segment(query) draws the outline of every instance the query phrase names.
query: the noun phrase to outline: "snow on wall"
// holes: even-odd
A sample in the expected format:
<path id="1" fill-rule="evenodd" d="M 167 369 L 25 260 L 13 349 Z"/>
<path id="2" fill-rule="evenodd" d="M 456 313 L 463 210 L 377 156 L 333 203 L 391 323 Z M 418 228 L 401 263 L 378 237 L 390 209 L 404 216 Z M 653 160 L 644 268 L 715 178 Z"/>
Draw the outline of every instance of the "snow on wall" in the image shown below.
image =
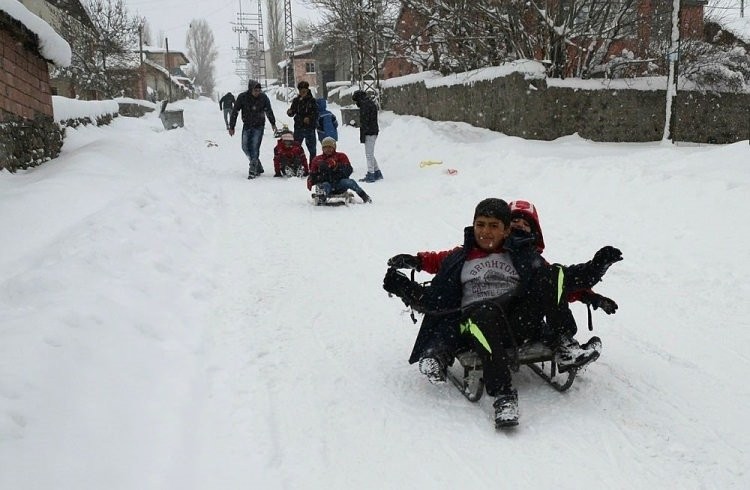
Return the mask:
<path id="1" fill-rule="evenodd" d="M 54 112 L 54 119 L 57 121 L 63 121 L 88 117 L 94 122 L 100 116 L 111 114 L 117 114 L 119 111 L 119 105 L 115 100 L 95 101 L 87 101 L 72 99 L 60 96 L 52 96 L 52 100 Z"/>
<path id="2" fill-rule="evenodd" d="M 12 18 L 20 22 L 28 29 L 38 36 L 40 45 L 40 54 L 46 59 L 60 67 L 66 67 L 70 65 L 72 57 L 70 45 L 46 22 L 31 12 L 22 4 L 16 0 L 0 0 L 0 11 L 3 11 Z"/>

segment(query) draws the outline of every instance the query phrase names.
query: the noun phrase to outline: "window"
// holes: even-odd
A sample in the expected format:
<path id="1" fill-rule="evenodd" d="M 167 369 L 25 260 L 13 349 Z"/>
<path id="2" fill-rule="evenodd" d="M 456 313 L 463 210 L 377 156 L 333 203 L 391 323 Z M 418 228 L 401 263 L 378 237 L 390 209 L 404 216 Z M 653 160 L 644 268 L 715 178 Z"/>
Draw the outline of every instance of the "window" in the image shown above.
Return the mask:
<path id="1" fill-rule="evenodd" d="M 315 73 L 315 63 L 313 62 L 306 62 L 305 65 L 305 69 L 306 73 Z"/>

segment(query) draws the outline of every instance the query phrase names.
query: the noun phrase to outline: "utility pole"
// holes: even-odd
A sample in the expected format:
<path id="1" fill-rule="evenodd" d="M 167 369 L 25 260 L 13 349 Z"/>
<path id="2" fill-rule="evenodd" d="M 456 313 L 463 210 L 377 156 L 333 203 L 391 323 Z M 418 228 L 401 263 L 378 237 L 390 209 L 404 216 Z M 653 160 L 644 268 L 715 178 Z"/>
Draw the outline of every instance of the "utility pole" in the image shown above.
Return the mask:
<path id="1" fill-rule="evenodd" d="M 139 96 L 141 100 L 145 100 L 145 78 L 144 74 L 143 51 L 143 23 L 142 21 L 138 28 L 139 34 L 139 62 L 140 60 L 139 69 Z"/>
<path id="2" fill-rule="evenodd" d="M 238 3 L 240 9 L 237 15 L 237 21 L 233 23 L 233 31 L 238 33 L 238 46 L 234 48 L 236 57 L 233 61 L 237 66 L 235 72 L 246 85 L 250 79 L 255 79 L 262 83 L 267 83 L 263 32 L 262 7 L 261 0 L 257 0 L 258 9 L 256 14 L 242 11 L 242 0 Z"/>
<path id="3" fill-rule="evenodd" d="M 170 60 L 169 51 L 168 38 L 165 37 L 165 67 L 168 73 L 168 77 L 167 81 L 168 87 L 168 101 L 172 103 L 172 84 L 171 73 Z"/>
<path id="4" fill-rule="evenodd" d="M 284 0 L 284 15 L 285 37 L 285 48 L 284 52 L 286 57 L 286 64 L 284 70 L 284 86 L 291 87 L 295 87 L 294 60 L 294 47 L 293 20 L 291 6 L 291 0 Z M 291 90 L 286 90 L 287 102 L 291 99 Z"/>
<path id="5" fill-rule="evenodd" d="M 360 89 L 373 95 L 378 101 L 380 92 L 379 61 L 378 46 L 381 32 L 380 21 L 382 13 L 382 0 L 360 0 L 360 5 L 358 13 L 356 38 L 357 42 L 358 80 Z"/>
<path id="6" fill-rule="evenodd" d="M 669 64 L 668 84 L 666 94 L 666 113 L 664 129 L 662 141 L 671 140 L 673 144 L 675 140 L 676 109 L 674 103 L 677 93 L 680 41 L 681 0 L 673 0 L 671 22 L 671 42 L 668 56 Z"/>

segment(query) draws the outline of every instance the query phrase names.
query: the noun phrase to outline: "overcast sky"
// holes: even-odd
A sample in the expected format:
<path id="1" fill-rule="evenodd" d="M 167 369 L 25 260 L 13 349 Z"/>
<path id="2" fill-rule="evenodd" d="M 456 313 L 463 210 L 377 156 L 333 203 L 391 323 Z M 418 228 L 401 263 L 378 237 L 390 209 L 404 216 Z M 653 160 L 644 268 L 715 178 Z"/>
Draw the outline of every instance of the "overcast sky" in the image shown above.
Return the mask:
<path id="1" fill-rule="evenodd" d="M 216 66 L 216 87 L 218 92 L 237 91 L 241 89 L 239 78 L 235 75 L 234 50 L 238 44 L 238 34 L 232 30 L 232 22 L 236 22 L 240 4 L 243 12 L 257 12 L 258 0 L 217 0 L 209 3 L 204 0 L 124 0 L 131 13 L 146 17 L 155 38 L 161 31 L 168 40 L 170 49 L 181 50 L 185 49 L 185 39 L 190 22 L 194 19 L 205 19 L 212 29 L 219 54 Z M 318 14 L 305 6 L 303 0 L 292 0 L 292 11 L 295 23 L 302 18 L 309 19 L 314 21 L 318 19 Z M 261 0 L 264 11 L 264 21 L 266 20 L 265 7 L 266 0 Z"/>

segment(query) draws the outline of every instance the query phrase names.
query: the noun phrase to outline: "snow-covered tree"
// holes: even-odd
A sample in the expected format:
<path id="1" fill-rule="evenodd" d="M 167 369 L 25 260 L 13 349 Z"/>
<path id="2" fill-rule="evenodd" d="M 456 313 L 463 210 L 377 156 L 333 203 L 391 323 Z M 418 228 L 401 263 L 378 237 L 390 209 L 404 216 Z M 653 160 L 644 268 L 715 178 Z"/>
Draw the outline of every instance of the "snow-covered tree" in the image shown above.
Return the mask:
<path id="1" fill-rule="evenodd" d="M 107 97 L 118 96 L 133 89 L 137 75 L 131 70 L 137 61 L 138 31 L 141 20 L 129 13 L 122 0 L 88 0 L 86 7 L 95 30 L 89 28 L 70 16 L 60 12 L 58 18 L 60 33 L 71 45 L 73 57 L 70 67 L 55 71 L 53 75 L 69 79 L 74 90 L 79 94 L 84 91 L 97 91 Z"/>
<path id="2" fill-rule="evenodd" d="M 393 26 L 396 14 L 401 3 L 399 0 L 307 0 L 306 3 L 320 12 L 320 21 L 311 27 L 311 37 L 326 45 L 337 46 L 348 51 L 352 62 L 351 66 L 356 70 L 358 66 L 357 60 L 363 57 L 375 55 L 377 64 L 381 66 L 393 38 Z M 358 78 L 359 73 L 352 73 L 352 79 Z"/>

